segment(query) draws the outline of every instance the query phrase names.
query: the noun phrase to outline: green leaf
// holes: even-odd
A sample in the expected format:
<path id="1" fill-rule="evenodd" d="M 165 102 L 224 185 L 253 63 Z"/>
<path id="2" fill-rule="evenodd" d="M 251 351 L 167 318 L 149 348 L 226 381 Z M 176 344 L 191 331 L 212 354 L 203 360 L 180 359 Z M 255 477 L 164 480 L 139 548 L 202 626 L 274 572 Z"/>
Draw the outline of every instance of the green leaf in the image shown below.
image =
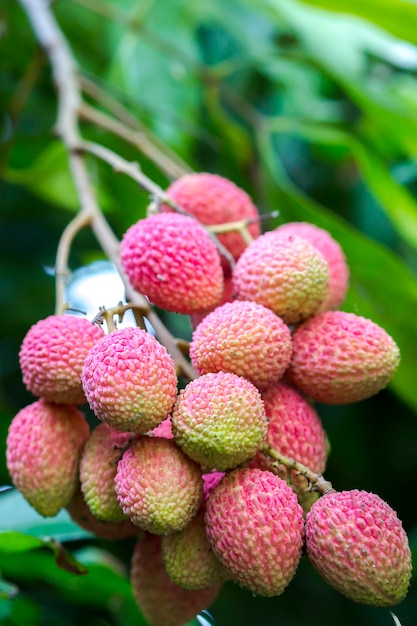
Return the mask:
<path id="1" fill-rule="evenodd" d="M 417 22 L 417 6 L 415 2 L 404 0 L 301 0 L 302 2 L 331 11 L 340 12 L 346 14 L 356 15 L 378 25 L 401 39 L 417 44 L 417 30 L 415 26 Z"/>
<path id="2" fill-rule="evenodd" d="M 417 397 L 415 393 L 415 345 L 417 345 L 417 320 L 409 312 L 417 310 L 417 281 L 406 265 L 391 251 L 360 233 L 336 214 L 308 198 L 289 180 L 277 159 L 269 133 L 258 136 L 259 151 L 268 173 L 265 183 L 268 191 L 271 209 L 280 209 L 280 221 L 309 221 L 329 231 L 344 249 L 351 272 L 350 288 L 343 308 L 373 320 L 388 331 L 398 344 L 401 352 L 401 362 L 390 386 L 410 407 L 417 411 Z"/>
<path id="3" fill-rule="evenodd" d="M 9 582 L 1 578 L 0 579 L 0 601 L 2 600 L 6 600 L 14 598 L 18 593 L 19 591 L 18 587 L 12 583 Z"/>
<path id="4" fill-rule="evenodd" d="M 13 489 L 0 494 L 0 532 L 11 531 L 16 531 L 34 536 L 34 538 L 54 537 L 58 541 L 76 541 L 88 538 L 93 538 L 92 534 L 82 529 L 72 521 L 68 513 L 64 510 L 54 517 L 49 518 L 45 518 L 38 514 L 26 501 L 18 490 Z"/>

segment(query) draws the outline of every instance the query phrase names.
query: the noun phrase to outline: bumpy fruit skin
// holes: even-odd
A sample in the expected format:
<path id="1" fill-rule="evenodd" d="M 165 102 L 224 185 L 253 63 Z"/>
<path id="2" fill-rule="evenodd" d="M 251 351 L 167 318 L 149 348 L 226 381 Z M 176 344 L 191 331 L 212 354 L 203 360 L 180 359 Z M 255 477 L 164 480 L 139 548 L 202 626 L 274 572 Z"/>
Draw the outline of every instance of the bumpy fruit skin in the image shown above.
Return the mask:
<path id="1" fill-rule="evenodd" d="M 219 254 L 211 238 L 202 226 L 193 218 L 175 213 L 159 213 L 141 220 L 129 228 L 121 241 L 120 256 L 123 267 L 133 287 L 148 297 L 154 305 L 175 313 L 190 314 L 200 311 L 217 304 L 221 297 L 223 289 L 223 274 Z"/>
<path id="2" fill-rule="evenodd" d="M 23 375 L 23 381 L 28 390 L 36 396 L 41 397 L 50 402 L 68 404 L 82 404 L 86 401 L 81 382 L 81 375 L 85 359 L 89 350 L 104 334 L 103 329 L 83 318 L 72 315 L 51 315 L 33 325 L 27 333 L 22 343 L 19 354 L 20 367 Z"/>
<path id="3" fill-rule="evenodd" d="M 164 346 L 151 335 L 142 329 L 128 327 L 105 336 L 91 349 L 86 358 L 82 374 L 82 382 L 86 397 L 91 409 L 100 420 L 106 422 L 117 430 L 142 434 L 155 427 L 167 417 L 175 400 L 177 389 L 177 377 L 174 362 Z"/>
<path id="4" fill-rule="evenodd" d="M 311 318 L 297 328 L 293 335 L 293 353 L 290 365 L 286 373 L 286 378 L 308 396 L 319 402 L 330 404 L 346 404 L 365 399 L 377 393 L 390 382 L 398 366 L 400 359 L 400 351 L 393 338 L 382 328 L 373 321 L 354 314 L 340 311 L 327 311 Z"/>
<path id="5" fill-rule="evenodd" d="M 265 596 L 276 596 L 282 593 L 293 577 L 300 560 L 304 534 L 303 511 L 297 500 L 296 496 L 286 482 L 271 472 L 258 469 L 240 468 L 228 473 L 210 495 L 206 503 L 205 519 L 208 538 L 216 555 L 229 571 L 233 579 L 254 594 Z"/>
<path id="6" fill-rule="evenodd" d="M 329 280 L 329 266 L 322 254 L 308 241 L 299 237 L 283 235 L 279 236 L 273 232 L 267 232 L 252 242 L 239 258 L 233 271 L 233 280 L 234 294 L 237 299 L 254 301 L 271 309 L 288 324 L 294 324 L 306 319 L 316 313 L 327 296 Z"/>
<path id="7" fill-rule="evenodd" d="M 262 396 L 264 402 L 266 415 L 269 421 L 266 442 L 281 453 L 302 463 L 318 474 L 323 473 L 326 464 L 327 452 L 326 434 L 319 416 L 311 404 L 295 389 L 281 382 L 267 390 Z M 269 469 L 274 461 L 258 451 L 252 462 L 251 460 L 248 466 Z M 291 479 L 296 487 L 301 488 L 307 484 L 306 479 L 293 472 Z M 282 477 L 286 477 L 286 471 L 284 467 Z"/>
<path id="8" fill-rule="evenodd" d="M 306 222 L 290 222 L 279 226 L 274 232 L 278 234 L 283 234 L 297 236 L 307 239 L 311 243 L 322 253 L 329 265 L 330 275 L 328 291 L 324 301 L 320 307 L 318 312 L 322 312 L 327 310 L 338 309 L 345 299 L 349 283 L 349 269 L 344 252 L 339 243 L 331 236 L 329 232 L 313 224 Z"/>
<path id="9" fill-rule="evenodd" d="M 203 503 L 204 505 L 206 501 L 210 494 L 217 485 L 221 480 L 225 474 L 225 472 L 214 471 L 203 474 L 202 479 L 203 477 L 204 488 Z"/>
<path id="10" fill-rule="evenodd" d="M 193 590 L 206 589 L 222 583 L 230 577 L 227 571 L 214 554 L 208 541 L 206 533 L 203 508 L 201 509 L 181 532 L 176 533 L 163 537 L 162 544 L 162 551 L 164 563 L 167 572 L 173 582 L 185 589 Z"/>
<path id="11" fill-rule="evenodd" d="M 219 372 L 206 374 L 189 383 L 179 394 L 172 413 L 172 424 L 174 439 L 186 454 L 205 469 L 216 469 L 220 471 L 235 467 L 253 457 L 267 435 L 267 421 L 261 395 L 257 388 L 244 378 L 232 373 Z"/>
<path id="12" fill-rule="evenodd" d="M 72 500 L 78 485 L 78 467 L 82 449 L 89 435 L 89 427 L 84 416 L 75 406 L 53 404 L 41 399 L 20 410 L 10 424 L 6 445 L 6 457 L 7 467 L 14 485 L 37 512 L 44 516 L 54 516 Z"/>
<path id="13" fill-rule="evenodd" d="M 218 306 L 220 306 L 228 302 L 233 302 L 233 288 L 232 275 L 224 276 L 224 283 L 223 292 L 219 302 L 215 305 L 198 313 L 195 313 L 190 316 L 190 319 L 193 330 L 195 330 L 201 321 Z"/>
<path id="14" fill-rule="evenodd" d="M 201 172 L 185 175 L 171 184 L 166 193 L 186 211 L 196 217 L 198 221 L 205 225 L 217 225 L 247 219 L 256 220 L 247 227 L 250 234 L 254 239 L 260 235 L 259 214 L 257 209 L 246 192 L 229 180 L 216 174 Z M 248 245 L 239 231 L 235 230 L 217 235 L 219 240 L 236 261 Z M 229 269 L 225 258 L 223 262 L 225 269 Z M 171 209 L 163 204 L 163 211 Z"/>
<path id="15" fill-rule="evenodd" d="M 117 431 L 105 423 L 101 423 L 93 431 L 87 441 L 81 456 L 79 472 L 82 491 L 86 502 L 93 514 L 102 521 L 115 522 L 123 520 L 125 516 L 119 505 L 114 487 L 114 480 L 117 468 L 117 464 L 130 442 L 133 435 L 130 433 Z"/>
<path id="16" fill-rule="evenodd" d="M 411 553 L 408 542 L 407 536 L 395 511 L 377 495 L 366 491 L 352 490 L 353 491 L 331 492 L 321 497 L 312 507 L 306 518 L 306 548 L 310 560 L 321 576 L 333 587 L 353 601 L 379 607 L 389 607 L 400 603 L 406 596 L 411 576 Z"/>
<path id="17" fill-rule="evenodd" d="M 197 512 L 201 504 L 203 496 L 203 483 L 201 469 L 179 449 L 174 441 L 162 438 L 144 436 L 134 440 L 119 462 L 115 479 L 115 488 L 120 505 L 124 513 L 140 528 L 156 534 L 167 534 L 182 530 Z"/>
<path id="18" fill-rule="evenodd" d="M 166 572 L 163 562 L 161 546 L 162 537 L 147 533 L 136 543 L 131 562 L 131 581 L 133 594 L 137 603 L 149 626 L 183 626 L 198 615 L 203 610 L 209 608 L 216 598 L 220 589 L 219 585 L 206 589 L 195 591 L 182 589 L 171 580 Z"/>
<path id="19" fill-rule="evenodd" d="M 244 377 L 261 390 L 265 389 L 278 381 L 282 376 L 289 365 L 292 353 L 292 342 L 290 328 L 269 309 L 257 303 L 248 301 L 235 301 L 218 307 L 204 319 L 194 331 L 190 345 L 190 356 L 192 363 L 199 374 L 206 374 L 210 372 L 231 372 Z"/>
<path id="20" fill-rule="evenodd" d="M 121 540 L 138 536 L 141 532 L 139 528 L 133 524 L 128 518 L 117 522 L 107 522 L 100 520 L 94 516 L 84 499 L 81 489 L 79 489 L 66 508 L 72 520 L 82 528 L 92 533 L 98 537 L 109 540 Z"/>

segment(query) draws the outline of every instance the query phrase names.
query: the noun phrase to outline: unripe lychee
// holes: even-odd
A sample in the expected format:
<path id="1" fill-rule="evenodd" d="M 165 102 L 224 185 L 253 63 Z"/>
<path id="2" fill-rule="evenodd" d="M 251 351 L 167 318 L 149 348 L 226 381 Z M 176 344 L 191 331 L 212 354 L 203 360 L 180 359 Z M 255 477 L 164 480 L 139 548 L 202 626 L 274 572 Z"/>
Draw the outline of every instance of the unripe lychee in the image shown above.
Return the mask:
<path id="1" fill-rule="evenodd" d="M 279 236 L 273 232 L 267 232 L 251 243 L 237 262 L 233 272 L 234 295 L 237 299 L 254 301 L 271 309 L 288 324 L 295 324 L 315 314 L 327 296 L 329 280 L 329 266 L 322 254 L 308 241 L 299 237 L 283 235 Z"/>
<path id="2" fill-rule="evenodd" d="M 316 247 L 322 254 L 328 263 L 330 274 L 329 285 L 327 295 L 318 312 L 339 308 L 343 302 L 347 292 L 349 281 L 349 268 L 347 264 L 345 255 L 339 243 L 331 236 L 329 232 L 313 224 L 306 222 L 290 222 L 279 226 L 274 232 L 278 234 L 295 235 L 306 239 Z"/>
<path id="3" fill-rule="evenodd" d="M 99 520 L 110 522 L 115 522 L 123 520 L 125 516 L 119 505 L 114 487 L 114 480 L 117 468 L 117 464 L 125 450 L 128 446 L 132 437 L 131 433 L 117 431 L 104 422 L 95 428 L 86 442 L 80 461 L 80 466 L 79 470 L 81 487 L 85 500 L 91 511 Z"/>
<path id="4" fill-rule="evenodd" d="M 187 455 L 199 463 L 205 469 L 216 469 L 221 471 L 234 467 L 253 457 L 266 436 L 267 428 L 267 421 L 261 395 L 257 388 L 244 378 L 232 373 L 219 372 L 206 374 L 190 382 L 179 394 L 172 413 L 172 424 L 174 439 Z"/>
<path id="5" fill-rule="evenodd" d="M 296 329 L 293 335 L 293 353 L 290 365 L 286 373 L 286 378 L 308 396 L 319 402 L 330 404 L 341 404 L 352 403 L 369 397 L 377 393 L 390 382 L 400 361 L 400 351 L 393 338 L 375 322 L 355 314 L 339 311 L 327 311 L 311 318 Z"/>
<path id="6" fill-rule="evenodd" d="M 182 530 L 189 522 L 199 509 L 203 496 L 203 486 L 202 473 L 198 465 L 185 455 L 174 441 L 162 438 L 145 436 L 135 439 L 123 455 L 118 464 L 115 480 L 115 488 L 120 505 L 124 513 L 140 528 L 156 534 L 167 534 Z"/>
<path id="7" fill-rule="evenodd" d="M 282 593 L 293 577 L 300 559 L 303 542 L 303 512 L 295 494 L 286 482 L 271 472 L 258 469 L 240 468 L 227 473 L 210 495 L 206 503 L 205 519 L 208 538 L 216 555 L 231 574 L 232 578 L 254 594 L 265 596 L 276 596 Z"/>
<path id="8" fill-rule="evenodd" d="M 291 333 L 288 326 L 271 310 L 255 302 L 245 301 L 236 301 L 219 306 L 205 318 L 194 331 L 190 345 L 190 356 L 192 363 L 199 374 L 206 374 L 210 372 L 231 372 L 244 377 L 262 390 L 277 382 L 282 376 L 289 364 L 292 352 Z"/>
<path id="9" fill-rule="evenodd" d="M 52 315 L 39 321 L 30 328 L 22 343 L 19 354 L 20 367 L 23 375 L 23 381 L 29 391 L 36 396 L 41 397 L 50 402 L 69 404 L 81 404 L 86 401 L 81 382 L 81 375 L 85 359 L 89 350 L 104 334 L 103 329 L 84 318 L 66 314 L 67 315 Z"/>
<path id="10" fill-rule="evenodd" d="M 155 427 L 168 416 L 176 397 L 177 389 L 177 377 L 174 362 L 165 347 L 143 329 L 128 327 L 105 336 L 91 349 L 86 358 L 82 374 L 82 383 L 88 403 L 98 419 L 106 422 L 117 430 L 142 434 Z"/>
<path id="11" fill-rule="evenodd" d="M 139 528 L 133 524 L 129 519 L 125 519 L 115 522 L 108 522 L 102 521 L 95 517 L 86 503 L 83 495 L 81 489 L 79 489 L 66 508 L 72 520 L 82 528 L 92 533 L 98 537 L 109 540 L 121 540 L 138 536 L 141 532 Z"/>
<path id="12" fill-rule="evenodd" d="M 190 314 L 200 311 L 217 304 L 221 297 L 223 286 L 223 275 L 219 254 L 215 245 L 206 230 L 193 218 L 175 213 L 159 213 L 141 220 L 129 228 L 121 241 L 120 256 L 123 267 L 133 287 L 148 297 L 154 305 L 175 313 Z"/>
<path id="13" fill-rule="evenodd" d="M 182 531 L 163 537 L 162 544 L 162 551 L 165 568 L 172 581 L 184 589 L 195 590 L 208 588 L 221 583 L 228 579 L 230 575 L 214 554 L 207 538 L 204 519 L 204 511 L 202 508 Z"/>
<path id="14" fill-rule="evenodd" d="M 262 396 L 264 402 L 266 415 L 269 421 L 266 439 L 267 444 L 285 456 L 295 459 L 320 475 L 325 469 L 327 453 L 326 435 L 321 420 L 313 406 L 295 389 L 288 385 L 281 382 L 266 391 Z M 259 451 L 249 465 L 251 467 L 258 467 L 262 469 L 269 469 L 274 461 Z M 308 485 L 306 479 L 292 471 L 291 480 L 297 491 Z M 282 478 L 286 476 L 287 472 L 286 468 L 282 468 Z"/>
<path id="15" fill-rule="evenodd" d="M 330 492 L 320 498 L 312 507 L 306 518 L 306 541 L 307 553 L 313 565 L 324 579 L 341 593 L 355 601 L 373 606 L 390 607 L 400 603 L 406 596 L 411 576 L 411 553 L 406 533 L 395 511 L 383 500 L 375 494 L 357 490 L 352 491 Z"/>
<path id="16" fill-rule="evenodd" d="M 162 537 L 147 532 L 136 544 L 131 561 L 131 580 L 133 594 L 137 603 L 149 626 L 183 626 L 198 615 L 203 610 L 209 608 L 216 598 L 220 589 L 219 585 L 206 589 L 194 591 L 186 590 L 175 584 L 167 574 L 163 563 L 161 546 Z"/>
<path id="17" fill-rule="evenodd" d="M 54 516 L 71 501 L 78 486 L 78 470 L 81 451 L 89 435 L 89 426 L 84 416 L 75 406 L 49 403 L 41 399 L 20 410 L 10 423 L 6 446 L 6 456 L 7 466 L 13 483 L 35 510 L 45 517 Z"/>
<path id="18" fill-rule="evenodd" d="M 198 221 L 205 225 L 221 225 L 246 219 L 253 220 L 247 227 L 250 235 L 254 238 L 260 236 L 259 212 L 247 193 L 230 180 L 216 174 L 200 172 L 185 175 L 171 184 L 166 191 L 170 198 L 178 204 L 186 211 L 196 217 Z M 248 244 L 246 240 L 238 230 L 233 230 L 226 233 L 217 233 L 218 238 L 236 261 Z M 224 258 L 223 262 L 225 269 L 229 268 Z M 163 205 L 163 210 L 170 210 L 169 206 Z"/>

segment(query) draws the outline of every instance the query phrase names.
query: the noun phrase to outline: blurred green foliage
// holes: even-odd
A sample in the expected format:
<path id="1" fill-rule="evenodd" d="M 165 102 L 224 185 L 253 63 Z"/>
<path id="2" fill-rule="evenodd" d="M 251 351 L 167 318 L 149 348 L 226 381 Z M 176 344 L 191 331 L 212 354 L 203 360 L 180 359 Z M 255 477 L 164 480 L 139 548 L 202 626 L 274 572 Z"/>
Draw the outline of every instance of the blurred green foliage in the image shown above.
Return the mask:
<path id="1" fill-rule="evenodd" d="M 266 230 L 284 221 L 306 220 L 328 229 L 343 246 L 351 269 L 351 285 L 344 309 L 370 317 L 389 331 L 401 347 L 402 363 L 388 390 L 356 405 L 340 407 L 318 406 L 332 446 L 326 475 L 338 489 L 362 488 L 378 493 L 398 511 L 417 555 L 417 518 L 414 501 L 417 466 L 417 198 L 417 4 L 410 0 L 304 0 L 202 0 L 192 3 L 187 0 L 58 0 L 52 7 L 79 64 L 80 73 L 118 101 L 151 133 L 152 140 L 182 158 L 193 170 L 207 170 L 226 176 L 248 191 L 263 214 L 278 209 L 280 217 L 266 222 Z M 54 282 L 51 276 L 59 236 L 79 207 L 63 147 L 53 136 L 57 105 L 50 69 L 19 3 L 8 0 L 0 6 L 0 105 L 1 109 L 0 196 L 0 301 L 2 325 L 0 340 L 0 447 L 4 451 L 7 428 L 16 411 L 34 400 L 23 386 L 18 365 L 18 348 L 30 325 L 54 311 Z M 70 625 L 82 620 L 92 625 L 144 625 L 131 594 L 127 577 L 132 544 L 100 541 L 79 530 L 64 514 L 44 521 L 14 492 L 0 493 L 0 625 Z M 234 624 L 265 626 L 315 626 L 359 624 L 387 626 L 393 622 L 388 610 L 367 608 L 348 601 L 327 586 L 304 558 L 296 576 L 281 598 L 256 598 L 232 584 L 226 584 L 211 610 L 218 626 Z M 131 223 L 144 216 L 149 197 L 131 180 L 92 159 L 88 166 L 106 216 L 119 239 Z M 83 123 L 83 136 L 100 142 L 141 165 L 144 172 L 164 188 L 171 179 L 139 151 L 103 129 Z M 82 231 L 75 241 L 70 260 L 73 270 L 103 256 L 91 233 Z M 395 611 L 403 626 L 416 624 L 417 590 L 414 581 L 407 598 Z M 190 333 L 185 320 L 165 316 L 176 332 Z M 0 458 L 0 480 L 10 484 L 3 453 Z M 57 561 L 58 544 L 64 550 L 66 567 Z M 86 95 L 86 100 L 102 111 L 107 106 Z"/>

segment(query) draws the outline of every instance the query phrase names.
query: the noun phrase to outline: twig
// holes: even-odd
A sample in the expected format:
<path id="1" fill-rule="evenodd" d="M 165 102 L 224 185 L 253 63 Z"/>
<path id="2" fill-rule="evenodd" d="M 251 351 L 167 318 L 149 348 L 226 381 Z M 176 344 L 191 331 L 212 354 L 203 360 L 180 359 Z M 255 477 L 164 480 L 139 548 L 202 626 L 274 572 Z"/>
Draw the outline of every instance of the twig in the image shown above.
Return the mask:
<path id="1" fill-rule="evenodd" d="M 299 474 L 305 477 L 314 487 L 314 489 L 323 495 L 334 490 L 330 482 L 326 480 L 323 476 L 316 473 L 306 466 L 301 463 L 283 455 L 278 451 L 265 443 L 261 450 L 264 454 L 275 460 L 279 465 L 283 465 L 290 470 L 294 470 Z"/>
<path id="2" fill-rule="evenodd" d="M 159 340 L 164 344 L 176 363 L 178 372 L 191 379 L 197 377 L 194 369 L 179 349 L 176 340 L 160 320 L 143 295 L 137 293 L 130 284 L 120 265 L 118 241 L 101 212 L 94 190 L 91 184 L 83 155 L 80 150 L 82 143 L 79 132 L 78 119 L 81 102 L 81 96 L 77 68 L 70 49 L 51 12 L 48 0 L 19 0 L 26 12 L 36 35 L 51 63 L 54 80 L 58 91 L 58 117 L 55 131 L 64 144 L 68 152 L 71 169 L 81 206 L 81 218 L 69 226 L 59 249 L 58 274 L 62 275 L 68 256 L 68 246 L 84 221 L 89 221 L 92 229 L 103 250 L 118 268 L 125 286 L 127 296 L 133 304 L 147 310 L 147 317 L 152 325 Z"/>

